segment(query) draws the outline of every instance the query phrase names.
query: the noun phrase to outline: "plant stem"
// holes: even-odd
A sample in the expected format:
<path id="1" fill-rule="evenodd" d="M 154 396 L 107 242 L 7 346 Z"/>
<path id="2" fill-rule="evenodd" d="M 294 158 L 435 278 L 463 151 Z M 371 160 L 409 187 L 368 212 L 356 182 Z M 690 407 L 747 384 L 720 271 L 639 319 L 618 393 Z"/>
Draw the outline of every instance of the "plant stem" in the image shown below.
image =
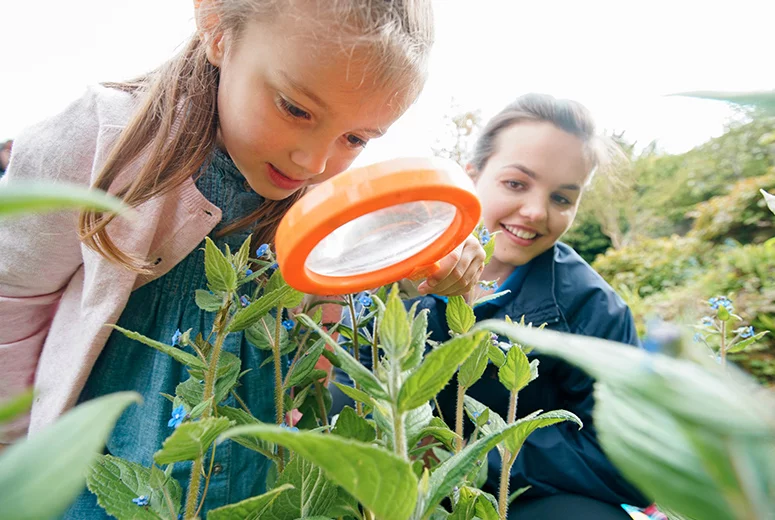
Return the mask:
<path id="1" fill-rule="evenodd" d="M 721 360 L 721 364 L 724 369 L 726 369 L 726 363 L 727 361 L 726 356 L 727 352 L 726 343 L 726 321 L 721 321 L 720 350 Z"/>
<path id="2" fill-rule="evenodd" d="M 352 294 L 347 294 L 346 299 L 350 311 L 353 341 L 354 356 L 356 361 L 360 362 L 360 358 L 358 334 L 358 318 L 355 310 L 354 301 Z M 356 409 L 357 416 L 364 417 L 362 403 L 355 401 Z M 356 389 L 360 390 L 359 384 L 356 381 L 355 386 Z"/>
<path id="3" fill-rule="evenodd" d="M 321 416 L 323 426 L 327 426 L 329 425 L 327 417 L 327 413 L 325 408 L 325 404 L 322 395 L 322 384 L 318 381 L 314 381 L 315 389 L 315 393 Z"/>
<path id="4" fill-rule="evenodd" d="M 459 453 L 463 447 L 463 423 L 464 403 L 464 399 L 466 388 L 464 387 L 458 382 L 456 408 L 456 414 L 455 431 L 457 436 L 456 439 L 456 453 Z"/>
<path id="5" fill-rule="evenodd" d="M 500 478 L 499 494 L 498 498 L 499 514 L 501 520 L 506 520 L 507 516 L 508 508 L 509 482 L 510 470 L 516 458 L 517 453 L 512 454 L 505 448 L 502 457 L 502 462 Z M 513 424 L 516 419 L 516 413 L 518 393 L 513 391 L 510 393 L 509 406 L 507 416 L 507 424 Z"/>
<path id="6" fill-rule="evenodd" d="M 214 327 L 217 331 L 216 340 L 210 355 L 210 359 L 208 369 L 205 375 L 205 379 L 203 393 L 203 401 L 213 400 L 215 386 L 218 362 L 226 335 L 226 324 L 228 313 L 228 306 L 224 306 L 216 316 Z M 193 461 L 186 501 L 185 512 L 185 518 L 189 518 L 195 516 L 199 494 L 199 490 L 203 463 L 201 456 Z M 205 409 L 202 415 L 202 420 L 210 417 L 212 413 L 213 404 Z"/>
<path id="7" fill-rule="evenodd" d="M 404 413 L 399 411 L 397 406 L 394 403 L 392 411 L 394 436 L 394 450 L 396 454 L 404 460 L 408 460 L 408 456 L 405 436 L 404 427 Z"/>
<path id="8" fill-rule="evenodd" d="M 274 360 L 275 376 L 275 394 L 276 422 L 278 426 L 283 424 L 284 420 L 284 398 L 280 346 L 280 338 L 282 323 L 282 313 L 283 307 L 281 305 L 277 307 L 275 322 L 275 335 L 272 347 Z M 279 460 L 278 467 L 281 472 L 284 468 L 284 456 L 283 447 L 278 445 L 278 454 Z"/>
<path id="9" fill-rule="evenodd" d="M 212 448 L 211 458 L 209 470 L 205 480 L 205 484 L 202 496 L 202 500 L 199 505 L 194 516 L 198 517 L 200 513 L 204 503 L 204 499 L 206 496 L 209 487 L 209 483 L 211 479 L 214 463 L 215 457 L 216 445 L 217 444 L 213 443 Z"/>

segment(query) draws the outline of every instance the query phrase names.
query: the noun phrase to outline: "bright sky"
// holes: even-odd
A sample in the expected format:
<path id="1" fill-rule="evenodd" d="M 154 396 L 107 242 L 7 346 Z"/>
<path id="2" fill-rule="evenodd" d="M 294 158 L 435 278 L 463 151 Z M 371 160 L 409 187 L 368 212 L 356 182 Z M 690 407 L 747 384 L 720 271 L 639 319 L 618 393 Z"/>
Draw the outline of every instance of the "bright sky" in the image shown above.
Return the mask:
<path id="1" fill-rule="evenodd" d="M 625 136 L 643 145 L 656 138 L 666 151 L 682 152 L 720 133 L 731 112 L 723 103 L 665 96 L 670 93 L 691 90 L 751 90 L 775 88 L 775 68 L 771 64 L 773 8 L 759 0 L 743 0 L 716 2 L 685 0 L 626 1 L 618 0 L 557 1 L 491 0 L 436 0 L 437 38 L 429 81 L 420 99 L 384 138 L 369 144 L 358 164 L 404 155 L 425 155 L 443 132 L 443 116 L 450 113 L 453 100 L 460 109 L 479 109 L 486 118 L 517 96 L 530 90 L 573 98 L 589 106 L 602 128 L 625 132 Z M 152 69 L 170 56 L 194 29 L 192 0 L 58 0 L 22 1 L 0 0 L 0 44 L 4 57 L 4 76 L 0 88 L 4 105 L 0 119 L 0 140 L 14 136 L 24 127 L 55 112 L 80 95 L 86 85 L 109 80 L 122 80 Z"/>

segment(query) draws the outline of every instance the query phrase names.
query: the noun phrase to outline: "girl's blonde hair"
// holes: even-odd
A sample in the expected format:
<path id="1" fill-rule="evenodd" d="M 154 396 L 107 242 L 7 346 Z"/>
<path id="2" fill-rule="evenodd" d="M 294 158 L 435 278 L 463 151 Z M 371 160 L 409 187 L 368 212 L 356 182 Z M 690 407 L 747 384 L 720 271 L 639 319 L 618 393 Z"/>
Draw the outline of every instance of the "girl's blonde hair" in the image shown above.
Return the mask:
<path id="1" fill-rule="evenodd" d="M 135 207 L 182 184 L 188 178 L 197 176 L 215 147 L 218 130 L 217 98 L 219 70 L 207 60 L 204 42 L 195 34 L 180 53 L 155 71 L 128 82 L 106 84 L 106 86 L 129 92 L 140 99 L 139 105 L 111 152 L 95 181 L 94 187 L 107 191 L 127 166 L 144 156 L 139 174 L 127 185 L 118 188 L 115 193 L 129 205 Z M 425 82 L 428 57 L 433 40 L 433 18 L 430 0 L 308 0 L 317 3 L 316 19 L 336 20 L 341 31 L 331 39 L 344 47 L 364 46 L 370 50 L 374 83 L 406 84 L 409 90 L 408 100 L 414 100 Z M 229 32 L 236 40 L 247 23 L 256 19 L 267 20 L 285 10 L 293 9 L 299 0 L 220 0 L 213 3 L 213 13 L 221 30 Z M 146 272 L 148 267 L 145 259 L 137 258 L 119 249 L 108 235 L 106 227 L 114 216 L 86 210 L 79 217 L 79 233 L 83 242 L 106 258 L 138 272 Z M 300 190 L 288 198 L 277 201 L 266 200 L 254 213 L 225 227 L 221 233 L 225 234 L 255 224 L 253 235 L 255 244 L 272 243 L 279 222 L 286 212 L 304 193 Z"/>

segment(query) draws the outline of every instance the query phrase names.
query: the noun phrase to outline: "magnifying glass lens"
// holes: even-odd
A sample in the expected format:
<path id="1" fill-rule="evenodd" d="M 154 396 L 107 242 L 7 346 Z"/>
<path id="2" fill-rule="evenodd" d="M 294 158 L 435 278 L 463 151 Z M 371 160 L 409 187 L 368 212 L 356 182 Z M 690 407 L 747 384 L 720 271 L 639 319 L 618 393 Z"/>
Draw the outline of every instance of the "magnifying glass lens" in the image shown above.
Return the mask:
<path id="1" fill-rule="evenodd" d="M 454 221 L 457 209 L 454 205 L 439 201 L 420 201 L 400 204 L 375 211 L 359 217 L 341 226 L 318 243 L 306 259 L 305 265 L 309 270 L 321 275 L 333 277 L 345 277 L 377 271 L 403 261 L 420 252 L 444 233 Z"/>

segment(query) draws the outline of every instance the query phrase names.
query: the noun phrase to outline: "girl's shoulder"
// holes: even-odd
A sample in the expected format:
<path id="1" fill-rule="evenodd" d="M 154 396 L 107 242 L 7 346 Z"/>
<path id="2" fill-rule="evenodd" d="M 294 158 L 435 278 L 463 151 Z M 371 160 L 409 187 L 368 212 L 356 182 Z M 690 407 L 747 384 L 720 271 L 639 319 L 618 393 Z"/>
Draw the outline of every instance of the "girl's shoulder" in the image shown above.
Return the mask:
<path id="1" fill-rule="evenodd" d="M 128 92 L 97 85 L 88 87 L 84 93 L 58 113 L 34 124 L 22 131 L 15 139 L 9 171 L 14 178 L 39 179 L 45 179 L 81 183 L 90 183 L 94 162 L 109 146 L 126 125 L 136 105 L 134 97 Z"/>

